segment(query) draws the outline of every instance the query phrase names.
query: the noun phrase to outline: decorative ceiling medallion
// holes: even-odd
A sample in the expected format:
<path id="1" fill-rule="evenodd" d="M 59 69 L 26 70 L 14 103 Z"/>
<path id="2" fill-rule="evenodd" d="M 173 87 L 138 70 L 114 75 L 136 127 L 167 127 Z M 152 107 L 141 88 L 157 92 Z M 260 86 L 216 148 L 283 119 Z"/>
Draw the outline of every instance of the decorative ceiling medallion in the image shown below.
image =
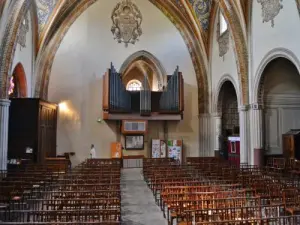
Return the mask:
<path id="1" fill-rule="evenodd" d="M 219 55 L 220 57 L 224 57 L 227 52 L 228 52 L 229 48 L 229 30 L 227 29 L 224 33 L 220 34 L 220 20 L 217 25 L 217 41 L 219 45 Z"/>
<path id="2" fill-rule="evenodd" d="M 29 30 L 29 25 L 28 14 L 25 14 L 25 16 L 22 22 L 21 22 L 19 30 L 18 35 L 17 43 L 20 45 L 20 49 L 25 48 L 26 46 L 26 36 Z"/>
<path id="3" fill-rule="evenodd" d="M 280 3 L 284 0 L 258 0 L 256 1 L 262 5 L 262 11 L 263 23 L 271 21 L 271 26 L 274 27 L 274 18 L 278 15 L 280 11 L 283 7 L 284 6 Z"/>
<path id="4" fill-rule="evenodd" d="M 129 43 L 134 44 L 140 39 L 138 39 L 142 34 L 141 24 L 142 22 L 142 15 L 140 11 L 136 5 L 129 0 L 123 0 L 123 1 L 117 4 L 112 13 L 111 18 L 113 22 L 113 24 L 111 30 L 114 36 L 114 39 L 117 39 L 118 43 L 125 43 L 125 47 L 129 47 L 128 46 Z"/>

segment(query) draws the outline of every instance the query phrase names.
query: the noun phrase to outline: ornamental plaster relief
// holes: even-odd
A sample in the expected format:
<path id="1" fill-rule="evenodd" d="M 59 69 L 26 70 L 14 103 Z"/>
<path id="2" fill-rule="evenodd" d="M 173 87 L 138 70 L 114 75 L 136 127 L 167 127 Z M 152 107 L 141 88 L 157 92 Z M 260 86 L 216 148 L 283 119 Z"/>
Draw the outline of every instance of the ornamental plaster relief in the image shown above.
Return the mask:
<path id="1" fill-rule="evenodd" d="M 18 35 L 18 39 L 17 41 L 20 46 L 20 50 L 21 49 L 26 47 L 26 37 L 29 30 L 29 22 L 28 15 L 29 17 L 28 12 L 24 17 L 23 21 L 21 22 Z"/>
<path id="2" fill-rule="evenodd" d="M 283 7 L 284 6 L 280 3 L 284 0 L 257 0 L 257 2 L 261 4 L 262 8 L 262 13 L 263 23 L 271 21 L 271 26 L 274 27 L 274 21 L 275 17 L 279 14 L 280 11 Z"/>
<path id="3" fill-rule="evenodd" d="M 229 32 L 228 28 L 223 34 L 220 34 L 220 21 L 217 25 L 217 40 L 219 47 L 219 55 L 220 57 L 224 57 L 227 52 L 228 52 L 229 48 L 229 40 L 230 34 L 229 36 Z"/>

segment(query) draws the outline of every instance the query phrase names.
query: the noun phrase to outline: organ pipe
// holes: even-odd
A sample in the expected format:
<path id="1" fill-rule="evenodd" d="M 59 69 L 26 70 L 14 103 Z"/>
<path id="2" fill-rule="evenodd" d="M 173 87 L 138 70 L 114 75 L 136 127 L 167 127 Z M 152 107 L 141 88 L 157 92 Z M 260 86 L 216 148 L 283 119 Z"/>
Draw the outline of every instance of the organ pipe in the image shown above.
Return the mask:
<path id="1" fill-rule="evenodd" d="M 121 76 L 116 70 L 112 63 L 111 62 L 111 67 L 109 70 L 109 105 L 110 103 L 109 110 L 111 112 L 130 112 L 131 110 L 131 98 L 130 93 L 126 91 L 126 89 L 123 84 Z"/>
<path id="2" fill-rule="evenodd" d="M 181 73 L 179 72 L 179 68 L 178 65 L 175 71 L 169 80 L 167 86 L 165 90 L 162 94 L 160 101 L 160 110 L 165 113 L 178 113 L 182 111 L 180 110 L 184 108 L 182 106 L 183 104 L 182 94 L 183 86 L 183 81 Z"/>
<path id="3" fill-rule="evenodd" d="M 140 92 L 140 114 L 144 116 L 148 116 L 151 115 L 151 90 L 149 84 L 148 78 L 145 75 L 143 82 L 143 88 Z"/>

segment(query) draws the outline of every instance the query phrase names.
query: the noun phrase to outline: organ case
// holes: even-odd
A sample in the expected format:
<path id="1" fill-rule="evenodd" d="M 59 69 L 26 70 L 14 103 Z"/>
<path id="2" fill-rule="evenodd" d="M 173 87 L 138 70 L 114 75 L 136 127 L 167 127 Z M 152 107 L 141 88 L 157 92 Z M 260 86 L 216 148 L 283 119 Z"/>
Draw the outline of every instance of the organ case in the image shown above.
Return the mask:
<path id="1" fill-rule="evenodd" d="M 300 160 L 300 129 L 292 129 L 286 133 L 282 135 L 283 151 L 283 155 L 288 159 L 293 159 Z"/>
<path id="2" fill-rule="evenodd" d="M 8 159 L 24 159 L 31 160 L 35 162 L 43 162 L 46 157 L 56 157 L 56 141 L 57 119 L 57 105 L 52 103 L 47 102 L 40 99 L 26 98 L 12 98 L 9 113 L 9 122 L 8 145 Z M 25 152 L 27 148 L 32 149 L 32 153 Z"/>

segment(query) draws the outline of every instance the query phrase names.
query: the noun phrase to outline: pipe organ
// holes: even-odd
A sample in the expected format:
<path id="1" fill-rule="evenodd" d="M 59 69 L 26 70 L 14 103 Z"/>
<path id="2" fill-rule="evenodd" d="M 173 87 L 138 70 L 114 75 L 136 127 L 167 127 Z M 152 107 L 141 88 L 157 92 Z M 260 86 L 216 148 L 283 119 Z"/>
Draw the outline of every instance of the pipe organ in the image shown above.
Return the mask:
<path id="1" fill-rule="evenodd" d="M 104 75 L 103 84 L 103 98 L 104 96 L 103 103 L 103 110 L 107 111 L 111 113 L 118 112 L 123 113 L 127 113 L 131 111 L 131 96 L 129 92 L 128 92 L 123 84 L 121 76 L 116 70 L 113 65 L 112 63 L 111 66 L 107 73 Z"/>
<path id="2" fill-rule="evenodd" d="M 150 87 L 148 78 L 145 76 L 143 81 L 141 81 L 143 88 L 139 91 L 128 91 L 122 79 L 122 74 L 118 73 L 112 63 L 110 67 L 103 77 L 103 119 L 110 120 L 142 119 L 151 120 L 181 120 L 183 115 L 184 107 L 184 82 L 182 74 L 179 70 L 179 67 L 176 68 L 175 72 L 171 75 L 166 87 L 163 91 L 152 91 Z"/>
<path id="3" fill-rule="evenodd" d="M 174 73 L 169 80 L 166 89 L 162 94 L 160 100 L 160 105 L 161 113 L 178 113 L 183 111 L 183 80 L 182 75 L 179 71 L 179 67 L 177 67 Z"/>
<path id="4" fill-rule="evenodd" d="M 148 78 L 146 77 L 144 77 L 143 85 L 143 89 L 140 92 L 140 114 L 143 116 L 150 116 L 151 114 L 151 90 L 149 84 Z"/>

